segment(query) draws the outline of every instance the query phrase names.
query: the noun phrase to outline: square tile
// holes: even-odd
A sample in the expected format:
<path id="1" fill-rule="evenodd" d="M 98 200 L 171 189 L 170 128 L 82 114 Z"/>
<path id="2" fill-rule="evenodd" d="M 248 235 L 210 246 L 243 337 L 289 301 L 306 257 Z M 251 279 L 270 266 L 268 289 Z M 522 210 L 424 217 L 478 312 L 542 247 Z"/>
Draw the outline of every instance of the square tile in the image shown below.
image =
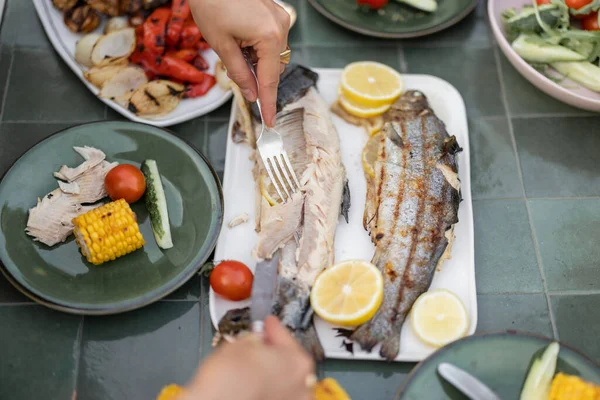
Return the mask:
<path id="1" fill-rule="evenodd" d="M 3 31 L 6 30 L 6 43 L 13 44 L 18 47 L 26 47 L 46 49 L 50 49 L 51 45 L 45 34 L 43 27 L 38 17 L 34 6 L 33 1 L 13 0 L 7 0 L 7 6 L 6 13 L 3 24 Z M 50 1 L 47 7 L 53 7 Z"/>
<path id="2" fill-rule="evenodd" d="M 0 357 L 0 399 L 14 399 L 33 400 L 42 397 L 48 399 L 71 399 L 74 391 L 75 369 L 76 362 L 74 355 L 79 327 L 82 317 L 52 311 L 38 305 L 25 305 L 21 306 L 8 306 L 0 307 L 0 343 L 2 343 L 2 353 Z"/>
<path id="3" fill-rule="evenodd" d="M 311 67 L 332 68 L 343 68 L 348 64 L 352 62 L 366 60 L 376 61 L 388 65 L 396 70 L 400 70 L 400 50 L 396 47 L 382 47 L 378 48 L 371 46 L 354 46 L 353 48 L 335 47 L 311 47 L 307 48 L 309 62 Z"/>
<path id="4" fill-rule="evenodd" d="M 193 376 L 199 361 L 199 343 L 200 310 L 198 302 L 160 302 L 130 313 L 107 317 L 86 317 L 84 322 L 82 350 L 77 388 L 77 400 L 96 399 L 100 400 L 113 399 L 143 400 L 154 399 L 163 387 L 172 383 L 183 385 Z"/>
<path id="5" fill-rule="evenodd" d="M 489 26 L 487 20 L 479 15 L 474 11 L 462 21 L 444 30 L 422 38 L 412 39 L 408 39 L 401 42 L 403 46 L 419 47 L 423 46 L 427 47 L 431 47 L 449 45 L 465 46 L 476 45 L 491 46 L 491 35 Z"/>
<path id="6" fill-rule="evenodd" d="M 560 340 L 580 350 L 590 358 L 600 363 L 600 342 L 598 339 L 598 332 L 600 332 L 600 294 L 595 295 L 559 296 L 551 296 L 551 302 L 554 315 Z"/>
<path id="7" fill-rule="evenodd" d="M 31 303 L 31 300 L 14 288 L 8 280 L 0 272 L 0 303 Z"/>
<path id="8" fill-rule="evenodd" d="M 292 45 L 291 48 L 292 52 L 291 59 L 291 63 L 294 63 L 307 66 L 309 65 L 309 62 L 308 51 L 301 47 Z"/>
<path id="9" fill-rule="evenodd" d="M 0 124 L 0 176 L 4 174 L 20 156 L 40 141 L 69 126 L 67 123 L 7 123 L 5 122 Z"/>
<path id="10" fill-rule="evenodd" d="M 568 113 L 579 114 L 590 114 L 589 112 L 572 107 L 557 100 L 543 92 L 534 86 L 517 71 L 508 60 L 499 48 L 498 51 L 500 63 L 508 105 L 511 115 Z"/>
<path id="11" fill-rule="evenodd" d="M 600 163 L 598 163 L 598 150 L 600 146 L 600 137 L 597 133 L 597 128 L 600 123 L 600 117 L 584 117 L 558 118 L 513 119 L 514 132 L 517 144 L 527 197 L 557 197 L 596 196 L 600 195 Z"/>
<path id="12" fill-rule="evenodd" d="M 543 292 L 543 286 L 537 261 L 528 217 L 525 202 L 520 200 L 483 200 L 474 202 L 475 248 L 475 260 L 477 293 L 532 292 Z"/>
<path id="13" fill-rule="evenodd" d="M 11 64 L 12 60 L 12 51 L 10 46 L 6 45 L 0 43 L 0 116 L 2 113 L 3 103 L 2 103 L 8 81 L 8 77 Z"/>
<path id="14" fill-rule="evenodd" d="M 204 151 L 206 144 L 206 123 L 204 118 L 200 117 L 180 124 L 169 127 L 167 128 L 176 133 L 176 135 L 190 143 L 200 151 Z"/>
<path id="15" fill-rule="evenodd" d="M 600 235 L 600 199 L 581 199 L 579 200 L 529 200 L 531 215 L 541 256 L 543 270 L 549 291 L 588 290 L 595 290 L 600 289 L 600 248 L 597 240 Z"/>
<path id="16" fill-rule="evenodd" d="M 206 117 L 211 118 L 209 119 L 229 120 L 229 118 L 231 114 L 231 109 L 233 100 L 233 96 L 232 99 L 221 106 L 217 109 L 206 115 Z"/>
<path id="17" fill-rule="evenodd" d="M 546 297 L 542 292 L 537 294 L 520 294 L 504 295 L 484 294 L 478 295 L 478 319 L 477 332 L 487 332 L 511 330 L 523 331 L 537 333 L 552 338 L 553 334 Z"/>
<path id="18" fill-rule="evenodd" d="M 16 48 L 14 54 L 14 58 L 5 107 L 4 111 L 3 120 L 36 121 L 89 121 L 104 120 L 105 105 L 90 92 L 85 86 L 62 61 L 56 53 L 42 50 Z"/>
<path id="19" fill-rule="evenodd" d="M 225 121 L 223 122 L 209 121 L 207 125 L 207 134 L 208 138 L 207 149 L 205 153 L 214 168 L 222 182 L 225 162 L 228 128 L 229 122 Z"/>
<path id="20" fill-rule="evenodd" d="M 335 379 L 344 389 L 352 399 L 387 400 L 395 398 L 400 386 L 411 370 L 416 365 L 413 363 L 394 363 L 367 361 L 333 360 L 326 360 L 322 366 L 322 378 L 330 377 Z"/>
<path id="21" fill-rule="evenodd" d="M 200 356 L 202 360 L 209 356 L 215 349 L 212 344 L 216 331 L 213 326 L 210 314 L 209 305 L 209 292 L 210 288 L 209 279 L 203 276 L 200 276 L 201 297 L 200 302 L 201 311 L 200 332 Z"/>
<path id="22" fill-rule="evenodd" d="M 505 115 L 505 111 L 501 96 L 500 87 L 493 50 L 487 47 L 455 47 L 433 48 L 404 48 L 409 73 L 430 74 L 444 79 L 456 87 L 463 97 L 470 117 L 481 116 L 496 116 Z"/>
<path id="23" fill-rule="evenodd" d="M 342 27 L 332 22 L 321 14 L 306 0 L 302 0 L 303 14 L 303 18 L 299 22 L 303 24 L 303 35 L 304 43 L 310 45 L 338 45 L 343 44 L 350 45 L 354 45 L 362 43 L 375 43 L 380 46 L 383 43 L 395 43 L 391 41 L 384 41 L 357 33 Z"/>
<path id="24" fill-rule="evenodd" d="M 523 191 L 517 168 L 516 156 L 509 130 L 508 120 L 503 117 L 499 119 L 469 119 L 469 130 L 472 184 L 471 184 L 473 199 L 506 198 L 523 198 Z"/>
<path id="25" fill-rule="evenodd" d="M 297 15 L 297 21 L 291 29 L 288 35 L 288 43 L 291 45 L 301 44 L 303 42 L 304 20 L 306 17 L 304 7 L 300 4 L 307 1 L 305 0 L 286 0 L 286 2 L 290 4 L 295 8 Z"/>

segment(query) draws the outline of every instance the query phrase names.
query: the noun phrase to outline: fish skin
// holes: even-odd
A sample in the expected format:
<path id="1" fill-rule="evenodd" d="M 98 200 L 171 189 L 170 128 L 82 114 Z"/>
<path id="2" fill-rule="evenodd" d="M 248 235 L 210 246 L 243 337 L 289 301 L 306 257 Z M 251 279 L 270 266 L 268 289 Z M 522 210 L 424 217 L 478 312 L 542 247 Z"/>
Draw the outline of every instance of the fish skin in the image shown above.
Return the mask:
<path id="1" fill-rule="evenodd" d="M 444 174 L 458 174 L 455 154 L 459 148 L 454 137 L 449 136 L 443 124 L 430 109 L 424 96 L 421 92 L 410 91 L 403 95 L 387 114 L 378 161 L 375 166 L 376 177 L 371 181 L 372 189 L 367 195 L 367 203 L 375 201 L 375 207 L 366 206 L 364 222 L 376 247 L 372 262 L 384 275 L 384 292 L 382 305 L 372 319 L 355 330 L 349 338 L 367 351 L 371 351 L 377 344 L 381 343 L 380 355 L 387 360 L 394 360 L 399 352 L 401 328 L 416 299 L 429 288 L 438 264 L 448 257 L 447 251 L 453 238 L 453 225 L 458 222 L 459 190 L 451 185 Z"/>

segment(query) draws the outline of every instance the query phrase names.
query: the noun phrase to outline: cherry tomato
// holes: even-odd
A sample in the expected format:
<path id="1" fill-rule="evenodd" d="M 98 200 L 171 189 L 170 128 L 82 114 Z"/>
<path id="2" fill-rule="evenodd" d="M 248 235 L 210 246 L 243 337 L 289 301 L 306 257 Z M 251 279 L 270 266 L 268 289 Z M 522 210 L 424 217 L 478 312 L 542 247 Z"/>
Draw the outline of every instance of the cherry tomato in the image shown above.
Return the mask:
<path id="1" fill-rule="evenodd" d="M 232 301 L 240 301 L 249 298 L 251 295 L 253 279 L 253 275 L 249 268 L 241 262 L 228 260 L 220 263 L 212 270 L 210 277 L 210 285 L 216 293 Z"/>
<path id="2" fill-rule="evenodd" d="M 125 199 L 129 203 L 133 203 L 139 200 L 146 190 L 146 182 L 143 173 L 135 166 L 128 164 L 122 164 L 111 169 L 105 178 L 104 185 L 109 196 L 113 201 L 121 199 Z"/>
<path id="3" fill-rule="evenodd" d="M 379 9 L 386 5 L 389 1 L 390 0 L 357 0 L 357 4 L 360 5 L 367 5 L 372 9 Z"/>
<path id="4" fill-rule="evenodd" d="M 536 0 L 536 2 L 538 6 L 546 4 L 551 4 L 551 0 Z"/>
<path id="5" fill-rule="evenodd" d="M 565 0 L 565 4 L 570 8 L 577 10 L 587 5 L 593 1 L 594 0 Z M 589 14 L 580 14 L 576 15 L 572 15 L 573 18 L 578 19 L 585 19 Z"/>
<path id="6" fill-rule="evenodd" d="M 592 13 L 585 17 L 582 22 L 582 27 L 584 30 L 591 31 L 595 31 L 600 30 L 600 28 L 598 22 L 598 13 L 596 12 L 592 12 Z"/>

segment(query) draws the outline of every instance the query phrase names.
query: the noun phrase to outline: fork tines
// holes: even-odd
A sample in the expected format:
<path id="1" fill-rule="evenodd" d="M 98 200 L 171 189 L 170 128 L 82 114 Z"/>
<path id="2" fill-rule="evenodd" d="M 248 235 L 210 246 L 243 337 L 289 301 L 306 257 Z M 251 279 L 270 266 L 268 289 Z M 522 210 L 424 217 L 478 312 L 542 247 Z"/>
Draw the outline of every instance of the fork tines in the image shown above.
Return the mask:
<path id="1" fill-rule="evenodd" d="M 276 153 L 272 155 L 263 155 L 261 152 L 261 157 L 265 168 L 272 183 L 283 202 L 286 202 L 292 198 L 292 194 L 296 193 L 300 189 L 300 185 L 291 165 L 289 158 L 286 151 L 282 150 L 280 153 Z"/>

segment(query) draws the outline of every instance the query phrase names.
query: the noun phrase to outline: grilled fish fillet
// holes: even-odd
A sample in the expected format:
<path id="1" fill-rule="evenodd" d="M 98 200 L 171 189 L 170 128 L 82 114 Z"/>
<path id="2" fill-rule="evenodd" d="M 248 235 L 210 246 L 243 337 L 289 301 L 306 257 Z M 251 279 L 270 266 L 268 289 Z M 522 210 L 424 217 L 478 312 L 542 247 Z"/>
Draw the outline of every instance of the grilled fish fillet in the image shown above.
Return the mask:
<path id="1" fill-rule="evenodd" d="M 270 258 L 279 251 L 280 255 L 278 285 L 273 311 L 317 361 L 324 358 L 324 352 L 316 333 L 312 320 L 313 313 L 309 301 L 310 289 L 319 273 L 334 262 L 334 235 L 339 219 L 342 206 L 346 185 L 346 172 L 341 160 L 339 137 L 329 115 L 328 107 L 315 88 L 317 77 L 315 73 L 305 68 L 291 65 L 282 77 L 278 94 L 278 115 L 276 129 L 280 133 L 294 170 L 300 181 L 301 190 L 285 203 L 270 205 L 261 194 L 261 184 L 267 175 L 259 156 L 254 156 L 255 161 L 254 174 L 257 193 L 256 197 L 257 211 L 256 228 L 258 235 L 256 254 L 261 259 Z M 241 115 L 237 129 L 234 133 L 236 141 L 254 142 L 255 133 L 251 132 L 244 137 L 240 135 L 252 112 L 247 109 Z M 232 321 L 228 324 L 227 317 L 239 318 L 240 310 L 225 316 L 219 326 L 234 326 Z M 243 106 L 243 100 L 238 99 L 237 106 Z M 299 236 L 298 244 L 294 238 L 295 231 Z"/>
<path id="2" fill-rule="evenodd" d="M 106 156 L 102 151 L 88 146 L 84 147 L 74 147 L 75 151 L 83 157 L 85 161 L 74 169 L 63 165 L 59 172 L 55 172 L 54 176 L 66 181 L 58 181 L 59 187 L 38 200 L 37 205 L 29 210 L 29 215 L 25 232 L 36 240 L 49 246 L 53 246 L 66 240 L 71 234 L 74 227 L 72 223 L 72 219 L 101 205 L 99 204 L 92 205 L 107 196 L 104 184 L 104 179 L 107 173 L 119 163 L 115 162 L 111 163 L 105 160 Z"/>
<path id="3" fill-rule="evenodd" d="M 456 154 L 460 149 L 454 136 L 450 137 L 446 131 L 443 122 L 438 119 L 429 107 L 425 95 L 416 91 L 406 92 L 384 117 L 386 121 L 380 143 L 374 178 L 369 178 L 364 223 L 376 248 L 372 261 L 384 274 L 384 297 L 381 307 L 372 319 L 355 330 L 349 338 L 369 352 L 381 342 L 380 355 L 389 360 L 395 359 L 399 352 L 401 328 L 417 297 L 429 289 L 436 267 L 448 256 L 453 238 L 453 225 L 458 222 L 458 210 L 460 199 L 457 174 Z"/>

